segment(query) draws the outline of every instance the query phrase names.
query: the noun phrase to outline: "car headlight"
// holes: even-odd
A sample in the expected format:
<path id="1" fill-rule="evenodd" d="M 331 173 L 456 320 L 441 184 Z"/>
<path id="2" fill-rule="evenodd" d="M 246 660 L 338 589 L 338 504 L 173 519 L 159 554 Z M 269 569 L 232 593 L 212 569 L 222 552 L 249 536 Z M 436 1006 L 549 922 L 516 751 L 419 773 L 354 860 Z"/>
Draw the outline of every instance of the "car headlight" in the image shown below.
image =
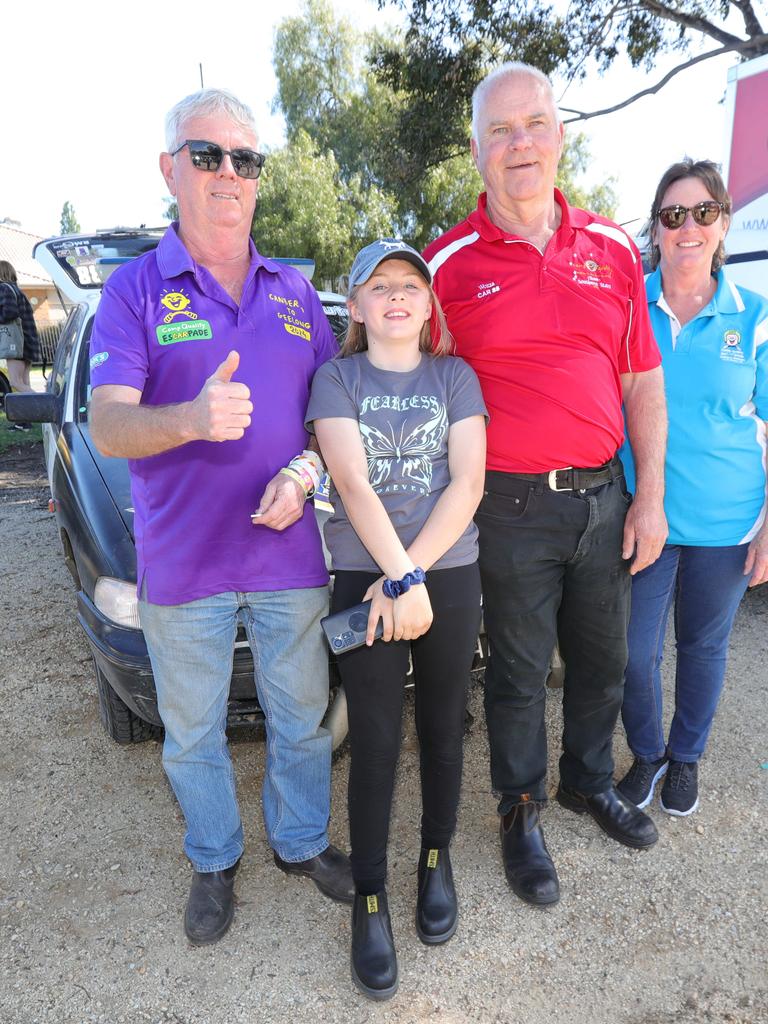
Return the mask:
<path id="1" fill-rule="evenodd" d="M 94 603 L 98 610 L 106 617 L 117 624 L 131 628 L 140 629 L 136 584 L 109 577 L 100 577 L 96 583 L 94 595 Z"/>

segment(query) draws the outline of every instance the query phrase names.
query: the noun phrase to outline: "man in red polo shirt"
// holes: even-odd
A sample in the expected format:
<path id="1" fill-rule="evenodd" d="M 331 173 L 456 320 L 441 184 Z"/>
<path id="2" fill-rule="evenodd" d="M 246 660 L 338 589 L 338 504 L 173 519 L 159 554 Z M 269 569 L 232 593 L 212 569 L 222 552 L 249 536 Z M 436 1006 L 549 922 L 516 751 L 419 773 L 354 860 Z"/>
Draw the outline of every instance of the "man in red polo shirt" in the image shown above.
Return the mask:
<path id="1" fill-rule="evenodd" d="M 631 575 L 657 559 L 667 534 L 663 510 L 663 466 L 666 419 L 660 358 L 648 320 L 641 263 L 636 247 L 620 228 L 602 217 L 571 207 L 554 185 L 564 134 L 547 76 L 527 65 L 506 64 L 487 76 L 474 93 L 472 152 L 486 188 L 471 216 L 429 246 L 425 254 L 459 354 L 478 372 L 489 414 L 486 492 L 477 514 L 486 624 L 491 646 L 485 686 L 493 788 L 500 796 L 502 850 L 507 878 L 516 895 L 535 905 L 551 904 L 559 899 L 559 882 L 539 824 L 538 806 L 546 800 L 545 682 L 551 653 L 558 636 L 566 667 L 563 701 L 564 723 L 558 802 L 575 812 L 589 813 L 609 836 L 636 849 L 650 846 L 659 838 L 651 820 L 613 789 L 612 736 L 622 699 Z M 634 501 L 627 493 L 617 451 L 623 439 L 623 402 L 635 454 L 642 452 Z"/>

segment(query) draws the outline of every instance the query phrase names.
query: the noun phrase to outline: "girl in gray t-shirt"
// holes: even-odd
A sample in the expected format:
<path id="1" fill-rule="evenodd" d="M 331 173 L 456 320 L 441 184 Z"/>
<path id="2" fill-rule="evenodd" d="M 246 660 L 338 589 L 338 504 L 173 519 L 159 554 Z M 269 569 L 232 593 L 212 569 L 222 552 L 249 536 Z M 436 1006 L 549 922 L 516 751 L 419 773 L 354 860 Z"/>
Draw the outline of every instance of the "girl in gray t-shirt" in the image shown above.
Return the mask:
<path id="1" fill-rule="evenodd" d="M 472 519 L 484 485 L 486 411 L 476 376 L 462 360 L 448 355 L 451 342 L 426 263 L 417 252 L 399 240 L 378 240 L 359 252 L 350 271 L 350 326 L 340 357 L 321 366 L 314 379 L 306 423 L 316 434 L 333 482 L 331 497 L 335 510 L 324 531 L 335 572 L 333 612 L 371 599 L 367 645 L 339 656 L 339 669 L 348 699 L 351 753 L 349 800 L 352 868 L 356 886 L 352 925 L 352 974 L 355 984 L 372 999 L 388 999 L 398 988 L 398 968 L 386 898 L 386 853 L 392 796 L 399 748 L 404 682 L 411 653 L 416 684 L 416 722 L 421 748 L 422 817 L 416 919 L 418 936 L 427 944 L 445 943 L 456 931 L 458 913 L 448 848 L 455 828 L 462 769 L 462 747 L 466 693 L 480 618 L 480 586 L 477 562 L 477 532 Z M 372 640 L 379 619 L 384 627 L 381 641 Z"/>

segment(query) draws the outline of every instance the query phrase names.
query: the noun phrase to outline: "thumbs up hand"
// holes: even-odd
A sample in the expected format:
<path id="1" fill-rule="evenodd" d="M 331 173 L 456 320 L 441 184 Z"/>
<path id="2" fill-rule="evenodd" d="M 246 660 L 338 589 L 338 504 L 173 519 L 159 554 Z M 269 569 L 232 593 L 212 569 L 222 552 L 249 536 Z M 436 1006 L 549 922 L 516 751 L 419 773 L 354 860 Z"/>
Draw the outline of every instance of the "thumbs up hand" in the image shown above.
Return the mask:
<path id="1" fill-rule="evenodd" d="M 233 375 L 236 371 L 239 365 L 239 353 L 236 351 L 230 351 L 227 357 L 219 366 L 210 379 L 214 379 L 226 383 L 230 383 Z"/>
<path id="2" fill-rule="evenodd" d="M 198 396 L 191 402 L 191 411 L 194 433 L 198 438 L 214 442 L 240 439 L 251 422 L 250 415 L 253 409 L 248 386 L 231 380 L 239 365 L 239 352 L 231 351 L 226 358 L 206 381 Z"/>

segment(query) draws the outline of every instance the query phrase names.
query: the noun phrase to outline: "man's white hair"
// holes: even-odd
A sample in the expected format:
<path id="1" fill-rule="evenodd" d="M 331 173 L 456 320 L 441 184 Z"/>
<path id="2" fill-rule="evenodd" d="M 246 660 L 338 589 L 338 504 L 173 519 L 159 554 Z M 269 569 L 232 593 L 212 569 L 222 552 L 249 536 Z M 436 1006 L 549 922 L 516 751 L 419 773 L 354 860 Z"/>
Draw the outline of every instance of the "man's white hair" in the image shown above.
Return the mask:
<path id="1" fill-rule="evenodd" d="M 477 85 L 472 96 L 472 136 L 477 142 L 479 116 L 488 93 L 500 80 L 515 75 L 527 75 L 535 79 L 544 86 L 551 99 L 553 107 L 559 120 L 559 116 L 551 82 L 547 75 L 534 66 L 523 62 L 505 62 L 494 69 Z"/>
<path id="2" fill-rule="evenodd" d="M 165 124 L 166 146 L 169 153 L 174 151 L 185 141 L 183 130 L 185 123 L 194 118 L 220 114 L 225 114 L 239 127 L 252 133 L 258 137 L 254 116 L 250 108 L 231 93 L 223 89 L 208 88 L 196 92 L 179 101 L 166 115 Z"/>

